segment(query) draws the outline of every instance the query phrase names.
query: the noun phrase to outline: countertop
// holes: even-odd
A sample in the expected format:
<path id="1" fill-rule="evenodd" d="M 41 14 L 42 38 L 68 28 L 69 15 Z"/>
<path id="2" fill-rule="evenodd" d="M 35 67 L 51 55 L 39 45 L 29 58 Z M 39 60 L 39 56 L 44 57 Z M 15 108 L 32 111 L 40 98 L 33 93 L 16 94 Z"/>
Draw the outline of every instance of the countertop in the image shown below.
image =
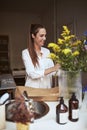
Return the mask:
<path id="1" fill-rule="evenodd" d="M 49 111 L 46 115 L 41 118 L 34 121 L 34 123 L 31 123 L 30 126 L 30 130 L 50 130 L 48 129 L 53 130 L 59 130 L 57 129 L 62 130 L 78 130 L 76 129 L 83 130 L 87 130 L 87 108 L 84 102 L 82 105 L 82 106 L 79 111 L 79 120 L 76 122 L 72 122 L 68 120 L 67 124 L 61 125 L 56 122 L 56 104 L 57 106 L 58 102 L 45 102 L 47 103 L 49 107 Z M 6 123 L 6 129 L 4 130 L 16 130 L 16 124 L 8 121 Z M 67 105 L 67 102 L 66 103 Z"/>

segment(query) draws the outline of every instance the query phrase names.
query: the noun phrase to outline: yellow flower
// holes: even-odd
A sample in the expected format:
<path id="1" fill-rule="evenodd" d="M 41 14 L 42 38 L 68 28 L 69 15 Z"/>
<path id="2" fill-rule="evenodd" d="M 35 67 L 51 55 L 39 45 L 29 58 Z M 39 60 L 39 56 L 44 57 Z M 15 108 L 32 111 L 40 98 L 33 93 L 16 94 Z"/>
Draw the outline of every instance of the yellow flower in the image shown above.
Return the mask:
<path id="1" fill-rule="evenodd" d="M 67 26 L 64 25 L 63 28 L 64 30 L 68 30 Z"/>
<path id="2" fill-rule="evenodd" d="M 70 40 L 71 37 L 70 36 L 66 36 L 63 38 L 67 41 Z"/>
<path id="3" fill-rule="evenodd" d="M 53 63 L 59 63 L 59 62 L 58 58 L 59 59 L 58 55 L 57 55 L 53 53 L 49 53 L 51 54 L 47 57 L 50 58 L 55 62 Z"/>
<path id="4" fill-rule="evenodd" d="M 77 46 L 81 44 L 81 42 L 82 41 L 78 40 L 74 42 L 73 42 L 72 46 L 75 47 L 73 46 Z"/>
<path id="5" fill-rule="evenodd" d="M 68 26 L 63 26 L 64 31 L 63 32 L 61 35 L 63 36 L 71 34 L 70 33 L 70 32 L 67 27 Z"/>
<path id="6" fill-rule="evenodd" d="M 47 57 L 50 58 L 53 60 L 56 58 L 56 55 L 53 53 L 49 53 L 51 54 Z"/>
<path id="7" fill-rule="evenodd" d="M 60 38 L 58 38 L 58 44 L 63 44 L 64 42 L 64 40 Z"/>
<path id="8" fill-rule="evenodd" d="M 49 43 L 48 47 L 53 49 L 53 50 L 55 53 L 60 51 L 60 47 L 55 43 Z"/>
<path id="9" fill-rule="evenodd" d="M 72 52 L 71 49 L 67 48 L 65 49 L 63 49 L 62 52 L 66 55 L 71 53 Z"/>
<path id="10" fill-rule="evenodd" d="M 76 51 L 71 54 L 74 56 L 78 56 L 80 54 L 79 51 Z"/>

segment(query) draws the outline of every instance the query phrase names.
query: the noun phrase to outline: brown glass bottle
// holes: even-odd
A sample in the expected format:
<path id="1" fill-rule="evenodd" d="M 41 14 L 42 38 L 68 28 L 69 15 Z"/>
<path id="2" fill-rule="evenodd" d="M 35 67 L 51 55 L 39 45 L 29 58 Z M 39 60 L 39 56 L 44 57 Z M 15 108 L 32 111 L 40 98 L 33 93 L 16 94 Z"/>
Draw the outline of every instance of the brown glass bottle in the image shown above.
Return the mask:
<path id="1" fill-rule="evenodd" d="M 68 107 L 64 104 L 64 100 L 62 96 L 60 99 L 60 103 L 56 106 L 56 119 L 57 123 L 62 124 L 62 125 L 67 123 L 68 119 Z"/>
<path id="2" fill-rule="evenodd" d="M 73 93 L 70 100 L 69 101 L 69 120 L 74 122 L 78 121 L 79 117 L 79 102 L 75 95 L 75 93 Z"/>

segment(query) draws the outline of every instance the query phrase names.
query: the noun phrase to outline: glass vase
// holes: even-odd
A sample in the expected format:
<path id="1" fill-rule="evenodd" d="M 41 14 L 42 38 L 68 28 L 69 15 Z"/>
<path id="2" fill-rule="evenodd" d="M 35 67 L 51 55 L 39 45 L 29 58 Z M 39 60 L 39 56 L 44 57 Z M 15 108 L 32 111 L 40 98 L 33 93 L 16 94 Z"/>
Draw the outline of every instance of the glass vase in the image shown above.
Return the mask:
<path id="1" fill-rule="evenodd" d="M 82 100 L 82 87 L 81 72 L 79 71 L 68 71 L 60 70 L 59 79 L 58 77 L 59 87 L 59 92 L 60 96 L 62 96 L 66 99 L 70 99 L 71 96 L 74 91 L 76 95 L 76 96 L 79 101 L 79 106 L 81 106 Z"/>

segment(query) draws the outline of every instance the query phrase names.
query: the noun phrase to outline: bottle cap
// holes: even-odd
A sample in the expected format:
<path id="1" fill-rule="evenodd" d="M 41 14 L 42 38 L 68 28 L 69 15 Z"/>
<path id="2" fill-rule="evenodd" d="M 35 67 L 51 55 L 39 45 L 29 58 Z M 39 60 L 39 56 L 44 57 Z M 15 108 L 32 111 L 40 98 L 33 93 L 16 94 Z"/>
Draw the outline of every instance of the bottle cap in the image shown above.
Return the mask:
<path id="1" fill-rule="evenodd" d="M 72 93 L 72 98 L 75 99 L 76 97 L 75 92 Z"/>
<path id="2" fill-rule="evenodd" d="M 64 102 L 64 101 L 63 97 L 60 97 L 60 103 L 63 104 Z"/>

